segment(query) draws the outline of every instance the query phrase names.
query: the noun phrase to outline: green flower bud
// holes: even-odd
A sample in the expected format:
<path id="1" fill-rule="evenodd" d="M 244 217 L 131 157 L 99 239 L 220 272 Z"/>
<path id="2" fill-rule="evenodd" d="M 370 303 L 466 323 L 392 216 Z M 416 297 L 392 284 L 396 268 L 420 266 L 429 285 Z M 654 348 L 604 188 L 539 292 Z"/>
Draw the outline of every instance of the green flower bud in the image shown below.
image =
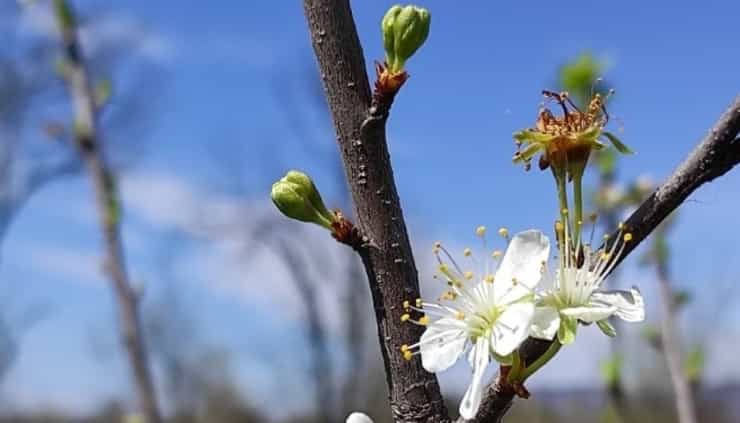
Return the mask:
<path id="1" fill-rule="evenodd" d="M 271 192 L 272 201 L 281 212 L 288 217 L 294 219 L 301 221 L 314 223 L 331 230 L 332 224 L 336 219 L 335 215 L 326 209 L 319 193 L 310 177 L 299 171 L 291 170 L 282 178 L 273 184 Z"/>
<path id="2" fill-rule="evenodd" d="M 429 34 L 431 15 L 427 9 L 411 5 L 403 7 L 396 5 L 387 12 L 381 24 L 388 64 L 391 72 L 396 73 L 402 70 L 406 61 L 422 46 Z"/>
<path id="3" fill-rule="evenodd" d="M 381 27 L 383 36 L 384 46 L 386 53 L 386 62 L 389 67 L 393 67 L 395 62 L 394 41 L 393 25 L 396 18 L 403 8 L 399 5 L 393 5 L 386 13 L 381 23 Z"/>

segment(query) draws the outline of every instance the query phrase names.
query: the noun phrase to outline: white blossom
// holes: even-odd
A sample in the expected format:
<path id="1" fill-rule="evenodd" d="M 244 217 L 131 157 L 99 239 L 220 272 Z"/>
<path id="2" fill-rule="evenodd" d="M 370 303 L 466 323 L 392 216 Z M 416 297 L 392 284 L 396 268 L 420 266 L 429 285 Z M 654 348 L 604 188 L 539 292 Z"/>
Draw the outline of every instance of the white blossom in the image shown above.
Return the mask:
<path id="1" fill-rule="evenodd" d="M 497 270 L 493 273 L 490 261 L 487 257 L 482 270 L 478 273 L 463 270 L 440 244 L 435 245 L 441 279 L 450 287 L 443 295 L 440 303 L 430 303 L 417 300 L 414 304 L 404 303 L 408 311 L 401 319 L 428 326 L 419 342 L 412 345 L 403 345 L 402 351 L 407 359 L 421 353 L 422 365 L 427 371 L 438 372 L 450 368 L 467 350 L 469 362 L 473 370 L 472 380 L 460 406 L 460 414 L 467 419 L 474 417 L 479 407 L 484 389 L 483 375 L 491 359 L 507 364 L 511 362 L 511 354 L 528 336 L 531 321 L 535 311 L 535 299 L 534 290 L 542 278 L 543 268 L 550 252 L 550 244 L 548 239 L 541 231 L 529 230 L 517 234 L 512 238 Z M 469 248 L 463 254 L 475 264 L 476 260 Z M 411 318 L 411 311 L 425 313 L 422 317 L 416 320 Z M 508 231 L 501 229 L 498 234 L 508 239 Z M 480 227 L 477 232 L 482 238 L 486 228 Z M 430 323 L 429 316 L 434 316 L 438 319 Z M 501 253 L 494 251 L 493 258 L 498 257 Z"/>
<path id="2" fill-rule="evenodd" d="M 606 335 L 615 336 L 616 332 L 607 320 L 613 315 L 629 322 L 644 321 L 644 300 L 638 289 L 634 287 L 630 290 L 605 290 L 601 288 L 606 278 L 618 261 L 626 242 L 631 241 L 632 235 L 628 233 L 620 234 L 612 243 L 609 251 L 600 250 L 595 252 L 590 251 L 589 247 L 577 241 L 573 250 L 569 246 L 567 226 L 564 231 L 566 241 L 560 244 L 559 265 L 555 275 L 552 289 L 543 292 L 538 295 L 537 307 L 530 331 L 530 335 L 536 338 L 551 340 L 556 337 L 561 344 L 566 345 L 574 341 L 578 322 L 586 324 L 595 323 Z M 577 256 L 582 257 L 584 263 L 578 263 Z"/>

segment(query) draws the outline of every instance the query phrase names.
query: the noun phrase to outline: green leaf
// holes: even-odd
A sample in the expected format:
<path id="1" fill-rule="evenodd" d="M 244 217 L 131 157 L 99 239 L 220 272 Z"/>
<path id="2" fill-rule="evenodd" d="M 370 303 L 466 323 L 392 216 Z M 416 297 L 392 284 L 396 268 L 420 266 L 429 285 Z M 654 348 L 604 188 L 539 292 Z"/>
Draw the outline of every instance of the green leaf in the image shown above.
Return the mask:
<path id="1" fill-rule="evenodd" d="M 705 354 L 704 349 L 698 345 L 691 350 L 686 359 L 685 370 L 686 375 L 690 382 L 698 382 L 701 378 L 705 365 Z"/>
<path id="2" fill-rule="evenodd" d="M 602 376 L 607 384 L 607 385 L 612 386 L 616 385 L 621 379 L 621 372 L 623 360 L 619 355 L 615 355 L 601 363 L 601 368 Z"/>
<path id="3" fill-rule="evenodd" d="M 688 292 L 684 290 L 676 292 L 673 295 L 674 299 L 673 304 L 674 302 L 674 306 L 678 309 L 684 306 L 690 302 L 691 300 L 691 294 Z"/>
<path id="4" fill-rule="evenodd" d="M 112 84 L 109 78 L 101 81 L 95 86 L 94 93 L 96 107 L 100 108 L 108 103 L 112 95 Z"/>
<path id="5" fill-rule="evenodd" d="M 54 0 L 54 10 L 57 21 L 58 24 L 63 31 L 72 31 L 76 29 L 76 21 L 75 16 L 72 10 L 67 1 L 63 0 Z"/>
<path id="6" fill-rule="evenodd" d="M 577 327 L 578 323 L 576 319 L 572 317 L 561 316 L 561 321 L 557 336 L 558 336 L 558 340 L 562 345 L 566 345 L 570 344 L 575 341 Z"/>
<path id="7" fill-rule="evenodd" d="M 625 154 L 634 154 L 634 151 L 633 151 L 613 134 L 607 131 L 603 131 L 602 133 L 620 153 Z"/>

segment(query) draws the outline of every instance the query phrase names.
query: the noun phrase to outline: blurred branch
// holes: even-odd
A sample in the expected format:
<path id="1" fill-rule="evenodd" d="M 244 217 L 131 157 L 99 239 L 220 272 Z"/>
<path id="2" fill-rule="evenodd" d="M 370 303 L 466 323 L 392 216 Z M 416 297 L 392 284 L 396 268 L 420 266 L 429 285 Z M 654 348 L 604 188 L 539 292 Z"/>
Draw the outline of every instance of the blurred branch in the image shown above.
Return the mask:
<path id="1" fill-rule="evenodd" d="M 625 222 L 626 230 L 633 234 L 632 241 L 626 244 L 623 254 L 616 259 L 618 263 L 634 250 L 652 231 L 692 193 L 703 184 L 711 181 L 727 172 L 740 162 L 740 138 L 736 138 L 740 130 L 740 97 L 739 95 L 683 163 L 673 173 Z M 478 416 L 468 422 L 500 422 L 508 410 L 513 399 L 513 393 L 500 390 L 495 381 L 489 388 L 481 406 Z M 521 354 L 528 364 L 543 354 L 546 349 L 542 341 L 529 339 L 520 347 Z M 609 238 L 613 242 L 621 236 L 617 231 Z"/>
<path id="2" fill-rule="evenodd" d="M 138 296 L 131 286 L 128 278 L 120 234 L 120 208 L 113 174 L 105 159 L 102 149 L 102 142 L 97 125 L 98 111 L 93 92 L 91 82 L 77 37 L 77 26 L 74 14 L 69 4 L 63 0 L 54 0 L 54 6 L 62 43 L 65 61 L 63 70 L 73 105 L 75 124 L 75 143 L 88 170 L 95 189 L 100 225 L 105 242 L 105 268 L 110 278 L 119 308 L 120 327 L 122 339 L 128 354 L 143 411 L 148 423 L 162 423 L 151 376 L 139 318 Z"/>
<path id="3" fill-rule="evenodd" d="M 681 341 L 677 330 L 676 313 L 676 308 L 666 260 L 660 260 L 656 265 L 659 293 L 661 301 L 661 326 L 662 352 L 666 359 L 675 395 L 675 403 L 678 414 L 679 423 L 693 423 L 697 422 L 695 405 L 692 391 L 684 370 L 682 348 Z"/>
<path id="4" fill-rule="evenodd" d="M 384 131 L 390 104 L 373 104 L 362 51 L 348 0 L 304 0 L 304 9 L 335 127 L 347 178 L 349 182 L 357 218 L 357 228 L 370 239 L 372 246 L 359 246 L 357 250 L 362 259 L 369 282 L 375 310 L 379 341 L 384 362 L 393 418 L 400 422 L 445 422 L 449 419 L 435 374 L 424 371 L 419 360 L 405 361 L 400 352 L 401 345 L 413 342 L 421 337 L 422 327 L 401 323 L 402 301 L 419 298 L 418 276 L 394 180 Z"/>

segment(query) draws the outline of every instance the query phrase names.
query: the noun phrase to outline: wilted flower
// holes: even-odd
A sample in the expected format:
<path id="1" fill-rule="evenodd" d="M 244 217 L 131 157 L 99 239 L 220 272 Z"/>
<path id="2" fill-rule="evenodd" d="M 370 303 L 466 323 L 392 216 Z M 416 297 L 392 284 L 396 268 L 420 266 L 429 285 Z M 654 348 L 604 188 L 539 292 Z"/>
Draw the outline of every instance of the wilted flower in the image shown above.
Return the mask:
<path id="1" fill-rule="evenodd" d="M 500 264 L 494 274 L 489 257 L 479 273 L 463 270 L 439 243 L 434 250 L 439 262 L 439 275 L 447 284 L 449 288 L 441 297 L 442 303 L 431 303 L 418 300 L 413 305 L 408 302 L 404 304 L 406 310 L 427 313 L 417 320 L 413 320 L 410 313 L 405 314 L 401 319 L 428 326 L 418 343 L 401 347 L 407 360 L 420 353 L 423 367 L 429 372 L 438 372 L 447 369 L 467 351 L 469 362 L 473 368 L 473 377 L 460 406 L 460 414 L 469 420 L 477 413 L 484 389 L 482 378 L 486 368 L 492 359 L 508 364 L 512 361 L 512 353 L 528 335 L 530 323 L 534 313 L 535 287 L 539 284 L 550 249 L 549 239 L 541 231 L 529 230 L 517 234 L 512 238 Z M 464 256 L 476 263 L 471 250 L 465 249 Z M 481 227 L 476 232 L 483 238 L 486 229 Z M 500 233 L 508 239 L 508 232 L 503 229 Z M 437 320 L 430 322 L 429 316 L 436 316 Z M 497 257 L 501 254 L 495 251 L 491 256 Z"/>
<path id="2" fill-rule="evenodd" d="M 541 108 L 535 127 L 516 132 L 513 136 L 520 149 L 514 156 L 514 162 L 523 163 L 528 166 L 534 156 L 541 152 L 540 166 L 543 170 L 551 166 L 557 174 L 568 175 L 570 179 L 582 173 L 592 150 L 602 150 L 606 145 L 603 141 L 610 142 L 619 152 L 631 155 L 632 151 L 613 134 L 603 129 L 609 120 L 602 96 L 598 93 L 593 96 L 586 111 L 581 111 L 569 98 L 567 93 L 556 93 L 549 91 L 542 92 L 549 99 L 554 99 L 562 108 L 563 116 L 557 117 L 548 108 Z"/>

